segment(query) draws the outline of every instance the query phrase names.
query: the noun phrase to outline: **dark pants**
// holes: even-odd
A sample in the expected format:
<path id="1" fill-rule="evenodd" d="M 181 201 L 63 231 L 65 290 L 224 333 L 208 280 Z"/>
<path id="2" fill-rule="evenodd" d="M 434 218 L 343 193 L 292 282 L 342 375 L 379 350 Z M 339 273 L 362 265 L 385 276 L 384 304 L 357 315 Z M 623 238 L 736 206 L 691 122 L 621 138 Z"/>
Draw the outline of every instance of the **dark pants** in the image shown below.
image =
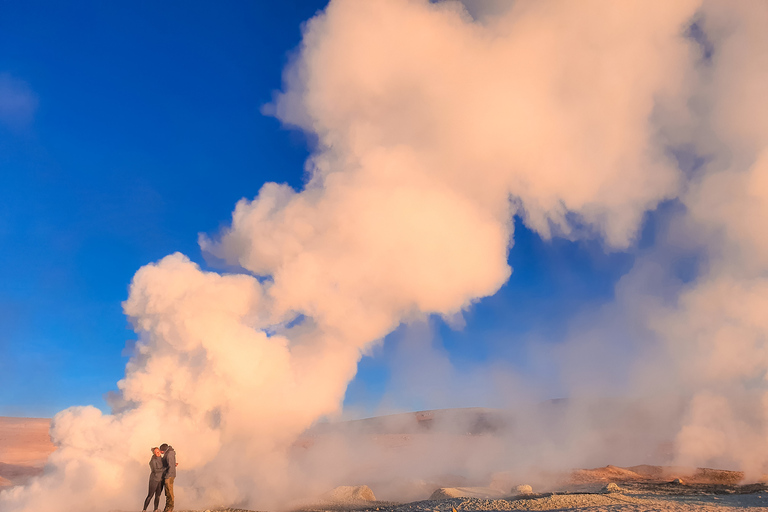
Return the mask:
<path id="1" fill-rule="evenodd" d="M 154 510 L 158 510 L 160 497 L 163 489 L 163 480 L 157 480 L 157 481 L 150 479 L 149 484 L 149 491 L 144 503 L 143 510 L 146 511 L 149 504 L 151 500 L 154 494 Z"/>
<path id="2" fill-rule="evenodd" d="M 164 512 L 169 512 L 173 511 L 174 507 L 174 496 L 173 485 L 175 477 L 170 477 L 165 479 L 164 484 L 166 498 L 166 502 Z"/>

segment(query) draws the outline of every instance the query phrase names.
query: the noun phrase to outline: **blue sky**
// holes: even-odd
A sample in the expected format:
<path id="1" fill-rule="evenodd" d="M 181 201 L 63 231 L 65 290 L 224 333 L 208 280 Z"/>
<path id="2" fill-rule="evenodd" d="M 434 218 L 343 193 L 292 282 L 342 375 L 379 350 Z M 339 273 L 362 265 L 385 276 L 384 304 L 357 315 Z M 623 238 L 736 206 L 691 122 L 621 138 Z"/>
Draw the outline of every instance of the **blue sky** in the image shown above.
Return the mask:
<path id="1" fill-rule="evenodd" d="M 281 85 L 281 72 L 301 39 L 301 24 L 324 6 L 324 2 L 286 0 L 278 2 L 76 2 L 76 6 L 55 2 L 13 2 L 0 6 L 0 355 L 0 415 L 49 416 L 70 405 L 93 404 L 107 411 L 104 396 L 122 376 L 127 358 L 126 343 L 134 337 L 120 308 L 132 276 L 141 266 L 178 250 L 205 266 L 197 241 L 198 233 L 214 233 L 228 222 L 237 199 L 254 197 L 265 181 L 285 182 L 298 189 L 304 184 L 303 164 L 310 151 L 308 138 L 259 112 Z M 437 319 L 430 334 L 456 364 L 503 360 L 525 371 L 527 362 L 522 339 L 533 330 L 554 341 L 562 337 L 570 318 L 587 308 L 612 300 L 615 282 L 630 269 L 635 257 L 631 252 L 606 254 L 600 241 L 544 241 L 517 221 L 515 243 L 509 257 L 515 273 L 501 291 L 467 311 L 465 329 L 453 330 Z M 347 405 L 373 411 L 391 383 L 390 363 L 398 332 L 360 363 L 360 372 L 348 390 Z M 653 238 L 653 224 L 648 222 L 639 248 Z"/>

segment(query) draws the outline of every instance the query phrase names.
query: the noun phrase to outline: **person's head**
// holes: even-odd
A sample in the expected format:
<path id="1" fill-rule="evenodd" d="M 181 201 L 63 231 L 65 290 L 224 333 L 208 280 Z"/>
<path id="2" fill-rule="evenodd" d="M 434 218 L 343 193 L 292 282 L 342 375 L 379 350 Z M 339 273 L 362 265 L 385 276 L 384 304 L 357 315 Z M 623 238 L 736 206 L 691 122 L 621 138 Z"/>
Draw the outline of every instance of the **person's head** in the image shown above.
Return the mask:
<path id="1" fill-rule="evenodd" d="M 153 447 L 152 449 L 152 453 L 156 456 L 161 456 L 162 454 L 159 448 L 157 447 Z"/>
<path id="2" fill-rule="evenodd" d="M 169 445 L 166 443 L 164 443 L 160 445 L 159 450 L 161 453 L 165 453 L 167 450 Z"/>

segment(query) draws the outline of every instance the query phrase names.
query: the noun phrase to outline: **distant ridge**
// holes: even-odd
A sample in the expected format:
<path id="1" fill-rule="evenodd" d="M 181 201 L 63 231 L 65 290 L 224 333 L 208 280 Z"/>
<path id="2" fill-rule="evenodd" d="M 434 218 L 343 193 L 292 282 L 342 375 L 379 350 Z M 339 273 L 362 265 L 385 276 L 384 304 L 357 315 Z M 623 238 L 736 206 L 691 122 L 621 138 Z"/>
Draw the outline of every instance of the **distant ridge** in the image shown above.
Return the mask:
<path id="1" fill-rule="evenodd" d="M 0 417 L 0 487 L 21 484 L 33 476 L 40 474 L 49 456 L 55 449 L 49 434 L 51 419 L 46 418 Z"/>

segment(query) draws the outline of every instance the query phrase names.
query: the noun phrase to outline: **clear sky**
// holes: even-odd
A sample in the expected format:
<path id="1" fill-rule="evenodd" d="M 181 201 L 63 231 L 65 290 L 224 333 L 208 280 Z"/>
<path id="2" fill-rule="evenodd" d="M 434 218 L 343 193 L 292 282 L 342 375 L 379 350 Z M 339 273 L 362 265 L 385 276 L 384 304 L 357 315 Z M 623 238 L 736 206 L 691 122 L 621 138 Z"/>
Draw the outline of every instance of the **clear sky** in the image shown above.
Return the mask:
<path id="1" fill-rule="evenodd" d="M 312 140 L 259 112 L 281 86 L 281 72 L 300 41 L 302 23 L 324 6 L 322 1 L 283 0 L 256 2 L 3 2 L 0 6 L 0 363 L 0 415 L 49 416 L 68 406 L 90 404 L 108 410 L 104 397 L 122 377 L 134 334 L 121 310 L 131 278 L 140 267 L 178 250 L 207 267 L 197 243 L 198 233 L 212 234 L 228 223 L 236 201 L 254 197 L 265 181 L 285 182 L 300 190 L 305 180 L 303 168 Z M 532 332 L 554 342 L 562 336 L 574 314 L 612 300 L 616 281 L 630 269 L 638 252 L 653 242 L 653 223 L 647 220 L 641 241 L 628 252 L 606 253 L 600 241 L 545 241 L 516 221 L 515 243 L 509 257 L 514 276 L 495 296 L 482 300 L 466 313 L 464 329 L 451 328 L 437 318 L 423 334 L 458 370 L 493 360 L 506 362 L 523 372 L 533 371 L 523 342 Z M 398 330 L 360 363 L 360 371 L 348 389 L 346 405 L 369 412 L 377 411 L 388 389 L 396 386 L 390 366 L 406 336 Z M 480 397 L 452 405 L 417 398 L 399 406 L 486 405 Z M 558 396 L 555 382 L 549 395 Z"/>

